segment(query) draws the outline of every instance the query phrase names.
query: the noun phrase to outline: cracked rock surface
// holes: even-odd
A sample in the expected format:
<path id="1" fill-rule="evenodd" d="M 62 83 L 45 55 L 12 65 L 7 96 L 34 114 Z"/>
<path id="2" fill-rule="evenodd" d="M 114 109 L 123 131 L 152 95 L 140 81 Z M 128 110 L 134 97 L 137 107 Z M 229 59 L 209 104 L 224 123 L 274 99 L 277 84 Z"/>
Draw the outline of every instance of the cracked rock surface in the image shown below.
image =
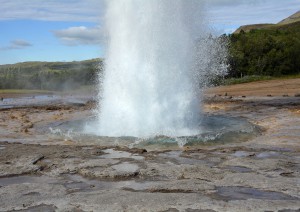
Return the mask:
<path id="1" fill-rule="evenodd" d="M 85 106 L 79 107 L 67 106 L 50 108 L 40 107 L 32 108 L 28 107 L 0 110 L 0 118 L 7 121 L 0 125 L 0 211 L 182 211 L 186 212 L 197 211 L 299 211 L 300 207 L 300 159 L 299 155 L 300 129 L 300 103 L 295 100 L 285 100 L 286 104 L 276 99 L 267 101 L 259 99 L 229 99 L 218 97 L 211 97 L 206 100 L 204 109 L 207 114 L 227 115 L 231 117 L 242 117 L 261 128 L 263 133 L 245 142 L 237 142 L 221 144 L 208 144 L 172 148 L 156 149 L 131 148 L 127 145 L 121 145 L 116 143 L 100 145 L 89 140 L 76 140 L 71 137 L 63 137 L 44 135 L 43 127 L 80 117 L 84 117 L 91 113 L 90 108 Z M 22 130 L 26 123 L 33 123 L 27 131 Z"/>

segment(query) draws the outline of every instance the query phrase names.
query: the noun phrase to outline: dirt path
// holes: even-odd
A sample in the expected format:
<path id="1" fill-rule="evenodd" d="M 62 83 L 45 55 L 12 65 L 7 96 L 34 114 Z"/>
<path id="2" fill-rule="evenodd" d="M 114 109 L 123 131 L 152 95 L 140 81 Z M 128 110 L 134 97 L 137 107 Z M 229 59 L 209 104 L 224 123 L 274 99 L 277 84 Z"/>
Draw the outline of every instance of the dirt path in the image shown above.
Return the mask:
<path id="1" fill-rule="evenodd" d="M 228 96 L 256 96 L 265 97 L 269 95 L 276 96 L 282 96 L 286 95 L 291 96 L 295 96 L 296 94 L 300 94 L 300 78 L 296 79 L 276 80 L 263 81 L 247 83 L 227 86 L 223 86 L 209 89 L 206 92 L 206 94 L 211 95 L 225 95 L 226 92 Z"/>

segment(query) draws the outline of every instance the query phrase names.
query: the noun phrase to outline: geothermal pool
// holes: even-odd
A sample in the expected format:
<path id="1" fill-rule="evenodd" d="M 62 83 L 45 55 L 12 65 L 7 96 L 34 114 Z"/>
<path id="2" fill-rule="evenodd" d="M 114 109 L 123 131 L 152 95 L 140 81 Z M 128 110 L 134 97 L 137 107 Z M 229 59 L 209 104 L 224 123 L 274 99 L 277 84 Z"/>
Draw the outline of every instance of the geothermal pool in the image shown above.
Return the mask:
<path id="1" fill-rule="evenodd" d="M 103 146 L 118 145 L 132 147 L 145 148 L 149 149 L 153 148 L 157 149 L 172 148 L 178 148 L 186 146 L 196 146 L 228 143 L 235 142 L 241 142 L 246 141 L 260 134 L 261 130 L 255 125 L 247 121 L 246 119 L 229 117 L 222 115 L 203 115 L 202 119 L 198 127 L 203 131 L 197 135 L 189 136 L 180 136 L 176 137 L 159 135 L 141 138 L 142 137 L 124 136 L 116 137 L 100 136 L 88 131 L 89 126 L 93 125 L 97 120 L 93 117 L 86 119 L 61 122 L 55 122 L 48 124 L 50 125 L 43 126 L 43 130 L 57 138 L 67 139 L 71 139 L 83 144 L 95 144 Z"/>

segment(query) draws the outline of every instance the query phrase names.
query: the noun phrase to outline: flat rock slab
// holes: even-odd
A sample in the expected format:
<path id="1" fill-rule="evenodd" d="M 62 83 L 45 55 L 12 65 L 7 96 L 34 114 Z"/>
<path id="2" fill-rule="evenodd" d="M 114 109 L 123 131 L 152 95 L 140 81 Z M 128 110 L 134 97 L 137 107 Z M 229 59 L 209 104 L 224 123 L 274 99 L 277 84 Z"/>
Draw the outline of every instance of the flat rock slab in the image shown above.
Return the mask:
<path id="1" fill-rule="evenodd" d="M 298 152 L 291 151 L 287 152 L 262 150 L 244 147 L 217 146 L 195 150 L 178 151 L 174 152 L 168 151 L 161 152 L 157 151 L 134 153 L 124 150 L 105 149 L 95 146 L 91 148 L 76 146 L 50 146 L 15 144 L 5 143 L 6 152 L 1 155 L 0 167 L 4 168 L 9 166 L 0 180 L 0 211 L 36 211 L 40 210 L 57 211 L 102 211 L 138 211 L 142 210 L 149 211 L 180 211 L 207 210 L 222 211 L 226 208 L 230 211 L 255 211 L 262 208 L 266 210 L 283 210 L 287 209 L 296 210 L 300 208 L 300 199 L 298 183 L 299 173 L 296 168 L 299 164 Z M 11 158 L 11 163 L 7 164 L 6 154 L 12 154 L 13 150 L 19 155 Z M 112 157 L 99 157 L 99 155 L 116 154 L 121 154 L 120 158 Z M 143 160 L 132 158 L 133 154 L 144 158 Z M 98 154 L 93 154 L 96 148 Z M 58 157 L 68 155 L 68 157 Z"/>
<path id="2" fill-rule="evenodd" d="M 158 149 L 146 149 L 129 148 L 126 144 L 120 145 L 106 138 L 105 145 L 101 145 L 91 137 L 86 140 L 75 140 L 65 135 L 44 136 L 44 126 L 62 123 L 77 117 L 86 117 L 92 113 L 85 106 L 79 107 L 20 108 L 0 110 L 0 119 L 6 120 L 4 124 L 0 124 L 0 206 L 0 211 L 182 211 L 186 212 L 203 211 L 300 211 L 299 181 L 300 159 L 299 155 L 300 123 L 299 102 L 292 98 L 278 99 L 233 98 L 218 97 L 210 99 L 204 106 L 205 113 L 223 115 L 245 119 L 261 128 L 263 133 L 245 142 L 221 144 L 177 147 Z M 22 128 L 29 123 L 34 125 L 25 132 Z"/>

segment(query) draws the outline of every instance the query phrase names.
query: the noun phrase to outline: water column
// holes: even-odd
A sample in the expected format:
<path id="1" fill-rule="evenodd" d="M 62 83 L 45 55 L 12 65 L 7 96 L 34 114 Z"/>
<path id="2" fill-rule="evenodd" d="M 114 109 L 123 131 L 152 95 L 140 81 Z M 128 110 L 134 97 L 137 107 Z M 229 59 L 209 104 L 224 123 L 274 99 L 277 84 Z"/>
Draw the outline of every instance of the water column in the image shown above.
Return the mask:
<path id="1" fill-rule="evenodd" d="M 195 0 L 107 0 L 107 9 L 105 20 L 108 37 L 104 76 L 100 80 L 101 91 L 99 95 L 99 99 L 97 131 L 97 135 L 116 137 L 123 136 L 150 137 L 159 135 L 172 136 L 182 136 L 195 135 L 199 133 L 199 122 L 201 118 L 200 103 L 201 94 L 198 88 L 197 71 L 194 67 L 195 42 L 201 35 L 207 31 L 203 22 L 204 17 L 202 12 L 201 1 Z"/>

